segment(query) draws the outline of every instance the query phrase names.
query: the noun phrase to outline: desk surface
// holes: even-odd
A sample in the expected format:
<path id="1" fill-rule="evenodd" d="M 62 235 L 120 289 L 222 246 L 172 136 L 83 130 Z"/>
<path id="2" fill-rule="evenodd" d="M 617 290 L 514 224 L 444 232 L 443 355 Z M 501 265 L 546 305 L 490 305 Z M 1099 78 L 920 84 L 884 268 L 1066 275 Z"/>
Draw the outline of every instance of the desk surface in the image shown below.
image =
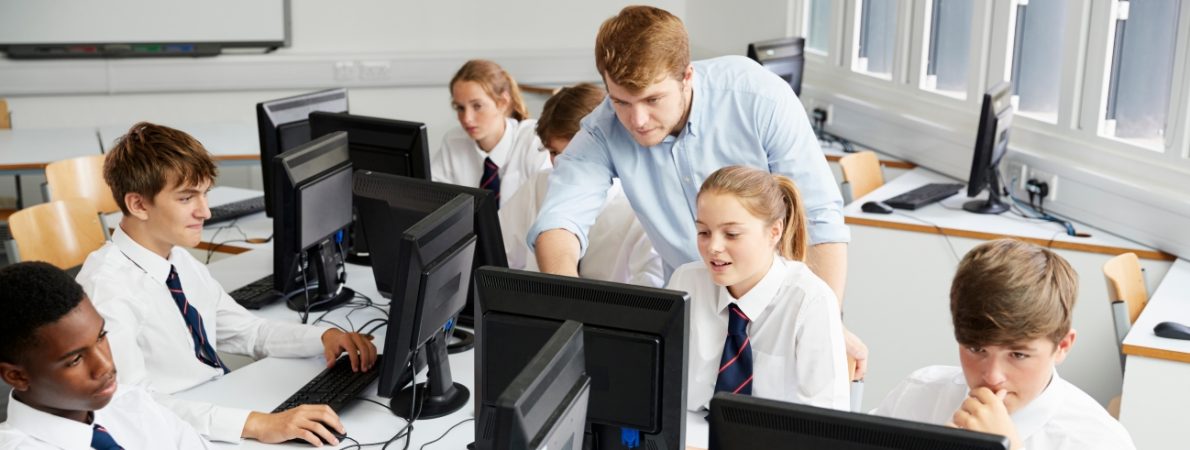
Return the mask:
<path id="1" fill-rule="evenodd" d="M 52 128 L 50 129 L 30 129 L 0 130 L 0 170 L 8 173 L 41 172 L 47 164 L 59 160 L 77 157 L 101 154 L 101 149 L 94 128 Z"/>
<path id="2" fill-rule="evenodd" d="M 962 204 L 972 200 L 965 196 L 965 191 L 938 202 L 913 211 L 897 210 L 891 215 L 862 212 L 861 207 L 865 201 L 881 201 L 928 183 L 954 183 L 958 181 L 941 174 L 919 167 L 905 173 L 845 207 L 844 211 L 846 223 L 850 224 L 897 229 L 979 239 L 993 239 L 1003 237 L 1015 237 L 1048 247 L 1114 255 L 1126 252 L 1135 252 L 1142 258 L 1151 259 L 1172 260 L 1174 257 L 1083 224 L 1074 223 L 1076 230 L 1092 234 L 1089 238 L 1069 236 L 1061 225 L 1037 219 L 1027 219 L 1009 212 L 997 215 L 975 214 L 962 210 Z"/>
<path id="3" fill-rule="evenodd" d="M 255 124 L 244 122 L 218 122 L 216 123 L 168 124 L 170 126 L 186 132 L 199 141 L 212 155 L 216 161 L 244 161 L 251 163 L 259 160 L 259 138 L 257 129 Z M 111 148 L 117 138 L 126 133 L 132 124 L 102 126 L 98 128 L 99 140 L 105 151 Z"/>
<path id="4" fill-rule="evenodd" d="M 1127 335 L 1123 343 L 1123 351 L 1130 355 L 1138 355 L 1184 362 L 1190 362 L 1190 341 L 1157 337 L 1153 331 L 1155 325 L 1164 321 L 1172 321 L 1190 324 L 1190 260 L 1178 259 L 1170 268 Z"/>
<path id="5" fill-rule="evenodd" d="M 263 211 L 235 219 L 204 226 L 201 242 L 195 247 L 199 249 L 224 253 L 238 254 L 254 249 L 266 247 L 273 232 L 272 220 L 266 216 Z M 212 207 L 262 195 L 262 191 L 232 187 L 218 186 L 211 189 L 208 195 L 208 203 Z M 104 215 L 104 223 L 111 227 L 117 226 L 123 218 L 121 211 Z"/>

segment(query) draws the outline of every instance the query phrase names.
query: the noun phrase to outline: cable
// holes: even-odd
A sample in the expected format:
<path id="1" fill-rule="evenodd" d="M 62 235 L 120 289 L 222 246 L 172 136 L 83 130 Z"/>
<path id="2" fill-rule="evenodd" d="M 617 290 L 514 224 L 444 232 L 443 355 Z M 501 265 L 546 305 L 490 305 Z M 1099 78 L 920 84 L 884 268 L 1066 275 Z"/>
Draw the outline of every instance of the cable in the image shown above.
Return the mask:
<path id="1" fill-rule="evenodd" d="M 467 418 L 453 425 L 445 431 L 442 435 L 437 438 L 422 445 L 418 450 L 424 450 L 428 446 L 437 442 L 444 438 L 452 431 L 459 426 L 467 422 L 475 420 L 472 418 Z"/>
<path id="2" fill-rule="evenodd" d="M 955 248 L 954 248 L 949 236 L 942 227 L 930 221 L 908 214 L 897 211 L 894 210 L 894 214 L 906 217 L 929 225 L 933 226 L 939 234 L 943 236 L 955 259 L 956 263 L 960 262 L 961 258 Z"/>

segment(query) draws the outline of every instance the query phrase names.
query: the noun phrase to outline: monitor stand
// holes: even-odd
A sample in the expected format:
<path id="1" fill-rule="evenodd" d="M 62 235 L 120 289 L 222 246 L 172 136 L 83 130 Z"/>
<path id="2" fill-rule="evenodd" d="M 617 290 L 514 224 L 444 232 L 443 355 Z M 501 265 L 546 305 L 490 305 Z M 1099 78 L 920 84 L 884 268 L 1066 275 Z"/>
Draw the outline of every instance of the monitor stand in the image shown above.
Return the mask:
<path id="1" fill-rule="evenodd" d="M 358 213 L 353 211 L 353 223 L 347 230 L 348 239 L 346 244 L 348 248 L 346 262 L 357 265 L 372 266 L 369 248 L 362 228 Z"/>
<path id="2" fill-rule="evenodd" d="M 333 244 L 327 241 L 307 250 L 307 257 L 311 264 L 311 269 L 316 275 L 318 282 L 318 286 L 315 290 L 307 286 L 306 293 L 298 293 L 289 298 L 286 305 L 293 311 L 322 311 L 331 309 L 349 301 L 356 296 L 352 289 L 342 286 L 335 261 L 338 256 Z M 307 296 L 311 304 L 307 306 Z"/>
<path id="3" fill-rule="evenodd" d="M 999 214 L 1009 210 L 1009 205 L 1002 200 L 1002 188 L 1000 182 L 1000 174 L 996 165 L 993 165 L 987 172 L 987 177 L 991 179 L 988 184 L 988 196 L 986 201 L 976 200 L 964 203 L 963 209 L 969 212 L 981 214 Z"/>
<path id="4" fill-rule="evenodd" d="M 407 419 L 429 419 L 447 415 L 464 408 L 470 396 L 469 390 L 461 384 L 452 381 L 448 359 L 444 332 L 439 332 L 427 342 L 424 348 L 427 353 L 428 377 L 427 381 L 403 389 L 391 397 L 389 408 L 395 415 Z"/>

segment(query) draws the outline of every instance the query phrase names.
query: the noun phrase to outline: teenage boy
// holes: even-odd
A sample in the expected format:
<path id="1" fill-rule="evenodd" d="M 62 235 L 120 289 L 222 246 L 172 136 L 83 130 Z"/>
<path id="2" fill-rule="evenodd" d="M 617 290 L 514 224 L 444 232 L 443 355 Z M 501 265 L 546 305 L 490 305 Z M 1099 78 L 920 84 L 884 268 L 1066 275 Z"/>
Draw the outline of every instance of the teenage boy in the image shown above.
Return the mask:
<path id="1" fill-rule="evenodd" d="M 60 269 L 44 262 L 25 262 L 0 269 L 0 332 L 0 378 L 13 387 L 7 409 L 7 421 L 0 425 L 0 449 L 117 449 L 206 449 L 209 445 L 191 426 L 154 401 L 148 393 L 136 387 L 117 384 L 116 376 L 104 322 L 78 284 Z"/>
<path id="2" fill-rule="evenodd" d="M 270 443 L 299 438 L 320 446 L 319 439 L 338 444 L 330 430 L 345 432 L 335 413 L 324 405 L 307 405 L 273 414 L 176 399 L 169 395 L 220 377 L 228 372 L 215 350 L 260 357 L 308 357 L 324 354 L 330 366 L 341 351 L 347 352 L 354 370 L 370 370 L 376 359 L 376 350 L 369 337 L 333 329 L 259 319 L 235 302 L 197 259 L 185 249 L 199 244 L 204 221 L 210 216 L 206 195 L 216 176 L 216 167 L 204 147 L 190 135 L 171 128 L 142 122 L 133 126 L 107 154 L 103 175 L 124 215 L 110 242 L 87 258 L 77 278 L 106 320 L 122 382 L 149 386 L 159 400 L 211 440 L 236 442 L 242 437 Z"/>
<path id="3" fill-rule="evenodd" d="M 619 178 L 624 192 L 665 266 L 666 280 L 675 268 L 701 259 L 695 239 L 696 196 L 703 181 L 714 171 L 729 165 L 744 165 L 784 175 L 795 181 L 805 199 L 811 248 L 805 263 L 832 288 L 841 303 L 846 277 L 846 246 L 851 237 L 843 220 L 841 195 L 799 100 L 787 83 L 758 64 L 738 55 L 691 62 L 688 35 L 681 20 L 663 9 L 647 6 L 628 6 L 602 24 L 595 41 L 595 65 L 607 87 L 608 99 L 583 120 L 581 129 L 568 146 L 551 178 L 548 194 L 537 219 L 526 239 L 543 272 L 577 276 L 577 263 L 590 246 L 589 234 L 614 178 Z M 856 379 L 862 378 L 866 369 L 867 349 L 857 337 L 845 331 L 848 355 L 857 360 Z"/>
<path id="4" fill-rule="evenodd" d="M 1001 239 L 979 245 L 963 257 L 952 284 L 950 305 L 961 367 L 931 366 L 916 371 L 889 394 L 874 414 L 949 426 L 1007 436 L 1015 449 L 1135 449 L 1126 430 L 1086 393 L 1059 376 L 1055 368 L 1070 352 L 1077 334 L 1070 326 L 1078 287 L 1076 273 L 1064 259 L 1052 251 L 1021 241 Z"/>

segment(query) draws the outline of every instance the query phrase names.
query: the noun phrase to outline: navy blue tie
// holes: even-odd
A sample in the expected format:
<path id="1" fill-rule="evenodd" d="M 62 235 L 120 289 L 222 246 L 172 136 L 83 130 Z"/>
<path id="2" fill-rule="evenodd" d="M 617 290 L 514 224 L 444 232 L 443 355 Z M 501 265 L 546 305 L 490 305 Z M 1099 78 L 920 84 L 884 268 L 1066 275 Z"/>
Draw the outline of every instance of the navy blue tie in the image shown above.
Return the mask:
<path id="1" fill-rule="evenodd" d="M 120 446 L 108 432 L 105 428 L 96 423 L 93 426 L 93 433 L 90 446 L 96 450 L 123 450 L 123 447 Z"/>
<path id="2" fill-rule="evenodd" d="M 203 324 L 202 318 L 197 309 L 188 303 L 183 290 L 175 267 L 171 265 L 171 270 L 166 284 L 179 310 L 183 317 L 194 342 L 196 357 L 203 363 L 216 368 L 222 368 L 225 374 L 229 372 L 220 359 L 207 338 Z"/>
<path id="3" fill-rule="evenodd" d="M 751 388 L 753 373 L 752 353 L 747 332 L 747 326 L 750 320 L 740 309 L 736 304 L 732 303 L 729 307 L 729 323 L 717 381 L 715 387 L 715 392 L 723 391 L 747 395 L 751 395 Z"/>
<path id="4" fill-rule="evenodd" d="M 499 205 L 500 193 L 500 183 L 499 168 L 489 157 L 484 159 L 484 168 L 480 183 L 480 188 L 490 190 L 494 193 L 497 201 L 497 205 Z"/>

